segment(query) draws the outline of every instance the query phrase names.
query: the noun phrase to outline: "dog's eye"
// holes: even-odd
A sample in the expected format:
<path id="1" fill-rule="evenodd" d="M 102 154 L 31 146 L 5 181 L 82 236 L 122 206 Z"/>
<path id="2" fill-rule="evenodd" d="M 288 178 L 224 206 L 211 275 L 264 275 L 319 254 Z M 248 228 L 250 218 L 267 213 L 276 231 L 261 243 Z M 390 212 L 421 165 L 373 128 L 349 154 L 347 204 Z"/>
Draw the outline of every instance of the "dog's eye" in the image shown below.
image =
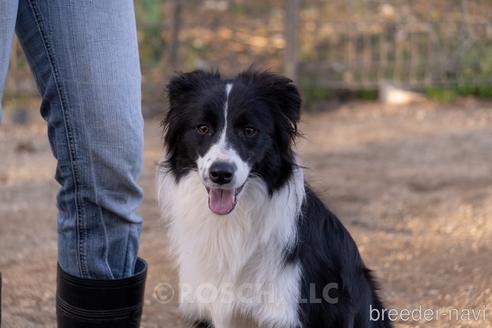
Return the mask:
<path id="1" fill-rule="evenodd" d="M 245 127 L 244 130 L 244 135 L 248 137 L 252 137 L 256 135 L 257 131 L 255 128 L 251 127 Z"/>
<path id="2" fill-rule="evenodd" d="M 205 135 L 209 133 L 210 132 L 210 128 L 205 124 L 201 124 L 196 127 L 196 131 L 201 135 Z"/>

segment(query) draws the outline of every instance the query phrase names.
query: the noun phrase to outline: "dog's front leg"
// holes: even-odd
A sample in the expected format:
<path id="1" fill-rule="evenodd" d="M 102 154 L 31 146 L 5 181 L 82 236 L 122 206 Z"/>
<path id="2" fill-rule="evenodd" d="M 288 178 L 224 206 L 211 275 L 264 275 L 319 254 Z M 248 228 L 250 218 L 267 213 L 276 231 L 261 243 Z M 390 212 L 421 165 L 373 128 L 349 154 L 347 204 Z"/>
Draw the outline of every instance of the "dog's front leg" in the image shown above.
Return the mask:
<path id="1" fill-rule="evenodd" d="M 232 318 L 230 317 L 224 317 L 220 318 L 214 318 L 213 321 L 213 327 L 216 328 L 232 328 Z"/>
<path id="2" fill-rule="evenodd" d="M 217 304 L 211 309 L 211 313 L 213 325 L 214 328 L 234 328 L 233 321 L 233 313 L 232 308 L 229 308 L 229 306 L 222 304 Z"/>

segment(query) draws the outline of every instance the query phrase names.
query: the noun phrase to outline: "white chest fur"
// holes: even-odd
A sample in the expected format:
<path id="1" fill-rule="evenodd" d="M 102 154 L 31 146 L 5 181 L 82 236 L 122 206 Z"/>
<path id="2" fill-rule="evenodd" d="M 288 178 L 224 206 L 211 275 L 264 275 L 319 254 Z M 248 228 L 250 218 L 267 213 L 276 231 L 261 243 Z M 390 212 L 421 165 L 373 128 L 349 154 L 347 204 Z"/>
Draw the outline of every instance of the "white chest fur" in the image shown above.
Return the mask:
<path id="1" fill-rule="evenodd" d="M 286 266 L 283 262 L 286 248 L 292 246 L 296 237 L 296 224 L 304 196 L 304 183 L 302 171 L 297 169 L 289 182 L 280 190 L 270 196 L 263 181 L 259 178 L 249 178 L 243 190 L 239 196 L 237 205 L 233 212 L 224 216 L 215 215 L 209 210 L 207 193 L 197 173 L 193 171 L 176 183 L 172 175 L 161 171 L 158 176 L 158 197 L 162 213 L 169 223 L 169 235 L 174 253 L 178 262 L 180 286 L 180 307 L 183 315 L 191 319 L 211 319 L 216 328 L 235 328 L 241 326 L 252 327 L 251 320 L 259 327 L 294 327 L 298 325 L 297 307 L 300 296 L 299 286 L 300 272 L 299 266 L 294 264 Z"/>

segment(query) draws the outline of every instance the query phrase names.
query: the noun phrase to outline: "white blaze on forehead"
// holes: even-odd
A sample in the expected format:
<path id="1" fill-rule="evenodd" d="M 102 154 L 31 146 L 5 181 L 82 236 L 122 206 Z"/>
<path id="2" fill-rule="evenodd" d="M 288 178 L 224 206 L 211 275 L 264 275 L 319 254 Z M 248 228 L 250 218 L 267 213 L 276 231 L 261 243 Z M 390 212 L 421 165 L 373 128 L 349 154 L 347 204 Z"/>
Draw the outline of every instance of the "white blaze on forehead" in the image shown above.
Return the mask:
<path id="1" fill-rule="evenodd" d="M 216 144 L 213 144 L 206 154 L 202 157 L 198 157 L 198 167 L 200 175 L 204 181 L 208 180 L 209 169 L 212 164 L 217 161 L 223 161 L 235 164 L 237 169 L 234 175 L 234 180 L 230 183 L 234 187 L 240 187 L 248 177 L 250 169 L 247 163 L 243 161 L 235 150 L 227 145 L 226 134 L 227 136 L 227 125 L 229 106 L 229 96 L 233 86 L 232 82 L 225 85 L 225 93 L 226 95 L 224 105 L 224 123 L 223 127 L 220 131 L 221 134 Z"/>
<path id="2" fill-rule="evenodd" d="M 225 91 L 226 93 L 226 99 L 224 105 L 224 125 L 221 136 L 219 142 L 219 144 L 225 148 L 226 144 L 225 145 L 226 141 L 225 139 L 226 137 L 228 109 L 229 95 L 233 85 L 232 83 L 228 83 L 227 82 Z"/>

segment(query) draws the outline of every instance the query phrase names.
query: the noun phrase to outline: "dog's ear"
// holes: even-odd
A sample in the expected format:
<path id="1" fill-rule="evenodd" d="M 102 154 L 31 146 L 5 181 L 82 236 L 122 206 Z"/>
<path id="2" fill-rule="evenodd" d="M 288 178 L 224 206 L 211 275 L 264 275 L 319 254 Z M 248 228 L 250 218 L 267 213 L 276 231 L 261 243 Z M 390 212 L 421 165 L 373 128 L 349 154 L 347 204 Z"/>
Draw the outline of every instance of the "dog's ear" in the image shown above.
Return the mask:
<path id="1" fill-rule="evenodd" d="M 167 86 L 167 90 L 170 108 L 172 110 L 183 105 L 192 98 L 193 94 L 211 83 L 211 82 L 220 80 L 220 74 L 217 72 L 206 72 L 202 70 L 196 70 L 188 73 L 182 73 L 173 77 Z"/>
<path id="2" fill-rule="evenodd" d="M 248 84 L 253 84 L 259 97 L 270 105 L 280 117 L 285 118 L 291 129 L 292 137 L 297 134 L 297 124 L 300 119 L 301 101 L 301 97 L 297 88 L 292 80 L 286 77 L 265 71 L 259 72 L 248 70 L 238 75 L 238 79 L 239 79 Z"/>
<path id="3" fill-rule="evenodd" d="M 171 79 L 167 86 L 167 90 L 169 102 L 169 110 L 161 124 L 162 127 L 165 134 L 165 142 L 168 146 L 168 153 L 172 153 L 176 150 L 171 147 L 171 145 L 176 146 L 183 131 L 183 123 L 179 120 L 181 110 L 188 105 L 190 101 L 193 101 L 194 95 L 216 81 L 220 81 L 220 74 L 217 72 L 207 72 L 200 70 L 196 70 L 191 72 L 178 74 Z"/>

